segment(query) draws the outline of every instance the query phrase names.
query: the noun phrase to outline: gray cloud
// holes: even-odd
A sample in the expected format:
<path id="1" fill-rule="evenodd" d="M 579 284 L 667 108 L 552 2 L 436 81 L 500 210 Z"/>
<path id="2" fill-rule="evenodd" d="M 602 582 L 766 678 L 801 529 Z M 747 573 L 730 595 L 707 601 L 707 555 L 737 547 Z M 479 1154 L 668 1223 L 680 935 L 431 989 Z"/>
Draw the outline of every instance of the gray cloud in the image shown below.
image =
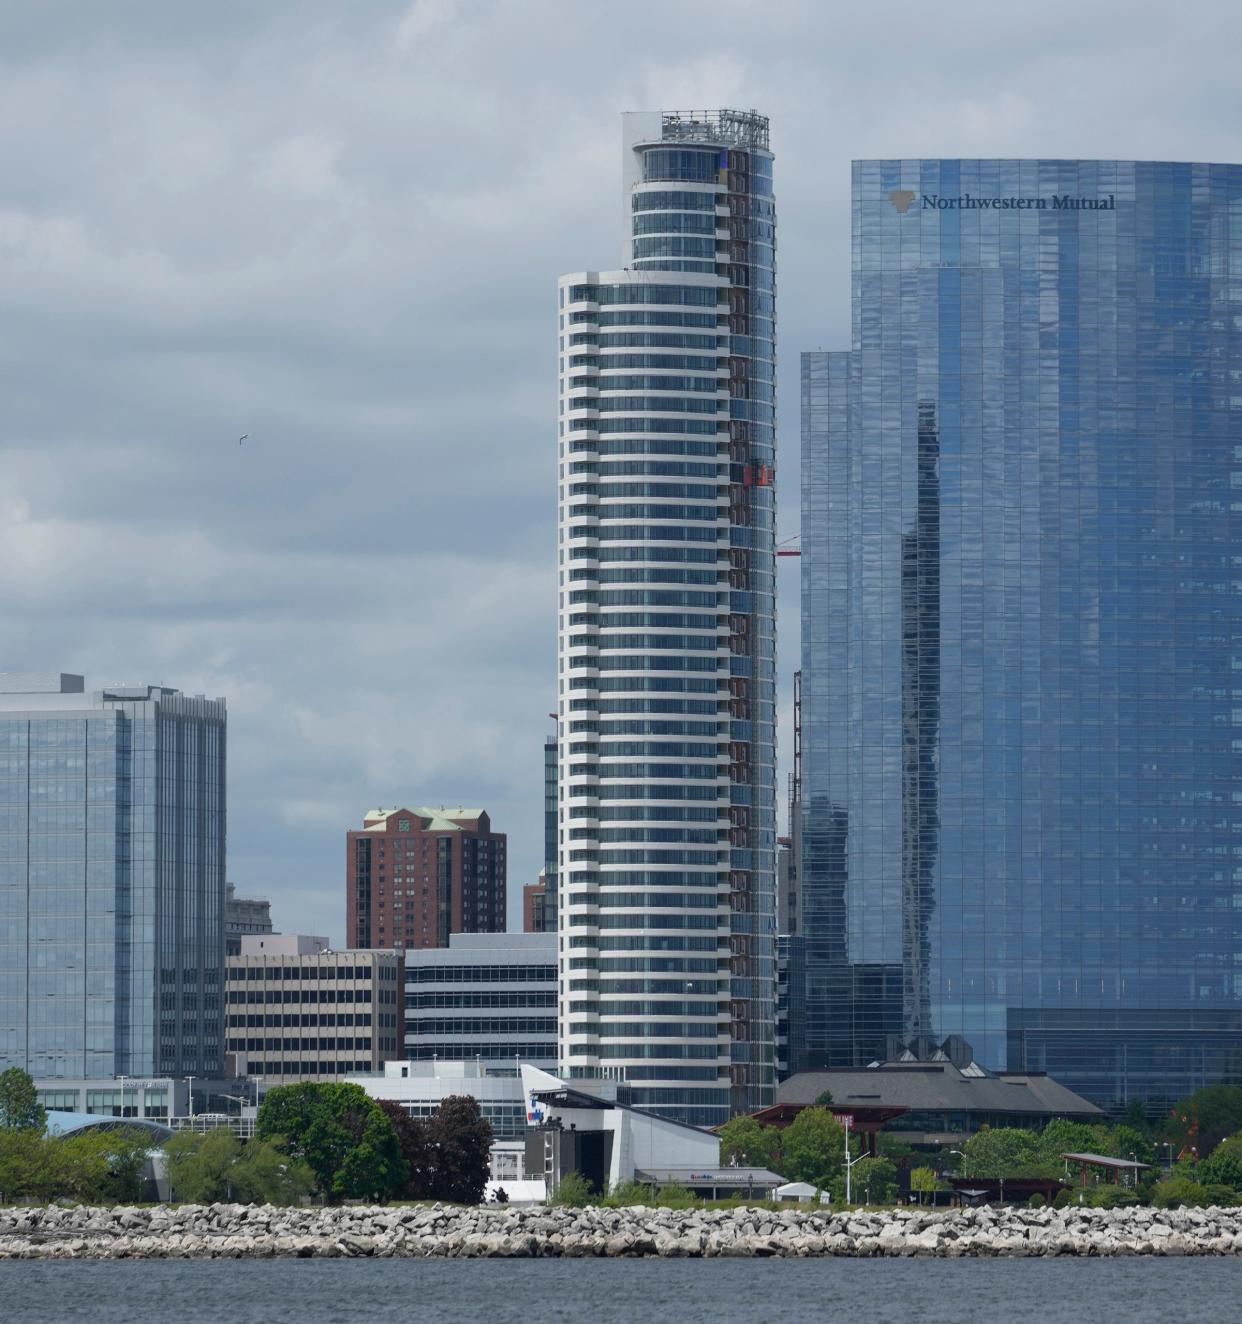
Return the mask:
<path id="1" fill-rule="evenodd" d="M 511 888 L 533 877 L 541 860 L 541 744 L 554 691 L 554 284 L 558 272 L 617 262 L 620 110 L 751 104 L 772 115 L 781 213 L 782 532 L 797 530 L 797 351 L 848 343 L 848 164 L 851 156 L 1045 154 L 1230 159 L 1241 102 L 1235 63 L 1242 17 L 1231 4 L 826 5 L 810 3 L 608 6 L 575 2 L 217 0 L 209 6 L 114 0 L 107 5 L 9 5 L 0 12 L 0 440 L 0 598 L 5 626 L 0 666 L 81 669 L 97 680 L 158 680 L 230 699 L 231 723 L 230 872 L 243 892 L 270 892 L 281 924 L 343 936 L 343 833 L 372 804 L 462 799 L 487 805 L 512 838 Z M 796 569 L 785 561 L 780 660 L 787 675 L 797 654 Z"/>

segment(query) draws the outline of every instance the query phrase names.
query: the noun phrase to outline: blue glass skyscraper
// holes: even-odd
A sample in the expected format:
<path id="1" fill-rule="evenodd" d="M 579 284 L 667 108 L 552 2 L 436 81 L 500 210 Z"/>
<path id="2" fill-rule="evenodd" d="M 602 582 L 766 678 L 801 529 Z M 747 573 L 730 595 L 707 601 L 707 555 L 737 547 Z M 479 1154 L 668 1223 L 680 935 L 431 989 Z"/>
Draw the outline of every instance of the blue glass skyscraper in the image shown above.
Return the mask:
<path id="1" fill-rule="evenodd" d="M 85 691 L 81 676 L 0 673 L 0 1068 L 18 1065 L 38 1078 L 221 1074 L 223 1049 L 222 992 L 224 953 L 226 711 L 224 701 L 192 698 L 158 685 Z"/>
<path id="2" fill-rule="evenodd" d="M 803 356 L 803 889 L 808 1033 L 801 1065 L 861 1063 L 890 1051 L 891 1039 L 963 1034 L 987 1068 L 1048 1071 L 1104 1106 L 1166 1099 L 1242 1070 L 1242 236 L 1242 166 L 1053 160 L 895 160 L 854 163 L 852 350 Z"/>

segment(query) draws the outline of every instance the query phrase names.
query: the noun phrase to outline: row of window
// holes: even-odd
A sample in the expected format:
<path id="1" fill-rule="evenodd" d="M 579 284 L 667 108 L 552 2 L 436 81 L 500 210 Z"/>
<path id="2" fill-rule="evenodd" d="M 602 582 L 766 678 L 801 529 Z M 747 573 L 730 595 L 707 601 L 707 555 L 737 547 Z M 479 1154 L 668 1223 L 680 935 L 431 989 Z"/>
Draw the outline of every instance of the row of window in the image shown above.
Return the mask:
<path id="1" fill-rule="evenodd" d="M 342 1003 L 354 1002 L 371 1003 L 373 999 L 373 989 L 336 989 L 311 987 L 305 988 L 231 989 L 226 997 L 229 1005 L 257 1004 Z M 377 1000 L 381 1002 L 394 1001 L 396 994 L 390 990 L 379 990 L 381 996 Z"/>
<path id="2" fill-rule="evenodd" d="M 252 1037 L 229 1036 L 227 1050 L 234 1053 L 264 1051 L 280 1052 L 303 1051 L 371 1051 L 372 1037 L 342 1036 Z"/>
<path id="3" fill-rule="evenodd" d="M 518 984 L 555 982 L 557 973 L 555 964 L 507 964 L 503 965 L 463 965 L 411 966 L 406 969 L 406 986 L 422 983 L 511 983 Z"/>
<path id="4" fill-rule="evenodd" d="M 557 999 L 556 991 L 525 988 L 517 991 L 481 991 L 421 992 L 408 994 L 405 1003 L 407 1013 L 419 1009 L 496 1008 L 528 1008 L 555 1007 Z"/>
<path id="5" fill-rule="evenodd" d="M 230 1028 L 258 1028 L 371 1027 L 373 1016 L 369 1013 L 255 1013 L 251 1014 L 232 1014 L 227 1017 L 227 1023 Z M 396 1014 L 388 1016 L 380 1015 L 380 1024 L 396 1024 Z"/>
<path id="6" fill-rule="evenodd" d="M 246 1060 L 246 1071 L 250 1076 L 261 1077 L 288 1076 L 298 1078 L 311 1078 L 361 1073 L 369 1073 L 374 1068 L 370 1060 L 336 1061 L 311 1060 L 289 1061 L 272 1060 L 268 1061 L 251 1059 Z"/>
<path id="7" fill-rule="evenodd" d="M 397 968 L 392 964 L 384 964 L 374 968 L 367 966 L 315 965 L 301 966 L 249 965 L 245 966 L 229 965 L 227 969 L 227 978 L 229 983 L 244 982 L 291 981 L 320 982 L 334 980 L 369 980 L 374 977 L 383 982 L 396 982 Z"/>
<path id="8" fill-rule="evenodd" d="M 406 1026 L 408 1036 L 433 1037 L 438 1036 L 524 1033 L 554 1036 L 557 1030 L 556 1017 L 506 1017 L 464 1018 L 431 1018 L 410 1020 Z"/>
<path id="9" fill-rule="evenodd" d="M 637 282 L 608 285 L 579 285 L 568 287 L 568 302 L 590 301 L 602 305 L 629 304 L 658 304 L 696 306 L 704 307 L 717 305 L 723 292 L 713 285 L 678 285 L 645 283 Z"/>

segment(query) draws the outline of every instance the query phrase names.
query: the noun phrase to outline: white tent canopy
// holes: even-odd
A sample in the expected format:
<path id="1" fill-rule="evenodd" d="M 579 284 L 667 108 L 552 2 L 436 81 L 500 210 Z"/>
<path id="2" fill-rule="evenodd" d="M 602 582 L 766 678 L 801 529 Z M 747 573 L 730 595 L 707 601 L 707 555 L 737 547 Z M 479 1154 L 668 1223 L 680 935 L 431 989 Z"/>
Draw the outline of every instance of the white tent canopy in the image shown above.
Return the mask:
<path id="1" fill-rule="evenodd" d="M 805 1182 L 791 1182 L 778 1187 L 775 1192 L 775 1198 L 779 1200 L 808 1200 L 816 1197 L 817 1187 Z"/>

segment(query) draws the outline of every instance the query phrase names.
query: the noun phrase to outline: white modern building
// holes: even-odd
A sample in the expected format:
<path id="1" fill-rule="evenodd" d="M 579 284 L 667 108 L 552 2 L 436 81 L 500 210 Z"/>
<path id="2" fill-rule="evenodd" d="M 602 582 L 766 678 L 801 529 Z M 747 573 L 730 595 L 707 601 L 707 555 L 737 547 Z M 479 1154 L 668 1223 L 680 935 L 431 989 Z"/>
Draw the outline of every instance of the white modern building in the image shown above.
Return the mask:
<path id="1" fill-rule="evenodd" d="M 635 1108 L 628 1101 L 629 1087 L 601 1079 L 579 1088 L 526 1063 L 517 1074 L 494 1074 L 475 1062 L 387 1062 L 382 1074 L 359 1074 L 347 1078 L 376 1099 L 394 1101 L 416 1118 L 428 1118 L 447 1097 L 466 1095 L 478 1100 L 481 1113 L 493 1128 L 490 1192 L 502 1185 L 510 1199 L 529 1200 L 549 1195 L 569 1171 L 579 1171 L 600 1191 L 634 1179 L 657 1184 L 675 1181 L 705 1189 L 762 1189 L 769 1173 L 758 1179 L 748 1170 L 719 1172 L 719 1137 L 713 1133 Z"/>
<path id="2" fill-rule="evenodd" d="M 775 883 L 775 220 L 767 119 L 753 111 L 626 114 L 623 131 L 623 267 L 562 276 L 559 293 L 559 1033 L 560 1073 L 572 1082 L 610 1075 L 629 1084 L 635 1105 L 702 1127 L 769 1104 L 773 1091 Z"/>

